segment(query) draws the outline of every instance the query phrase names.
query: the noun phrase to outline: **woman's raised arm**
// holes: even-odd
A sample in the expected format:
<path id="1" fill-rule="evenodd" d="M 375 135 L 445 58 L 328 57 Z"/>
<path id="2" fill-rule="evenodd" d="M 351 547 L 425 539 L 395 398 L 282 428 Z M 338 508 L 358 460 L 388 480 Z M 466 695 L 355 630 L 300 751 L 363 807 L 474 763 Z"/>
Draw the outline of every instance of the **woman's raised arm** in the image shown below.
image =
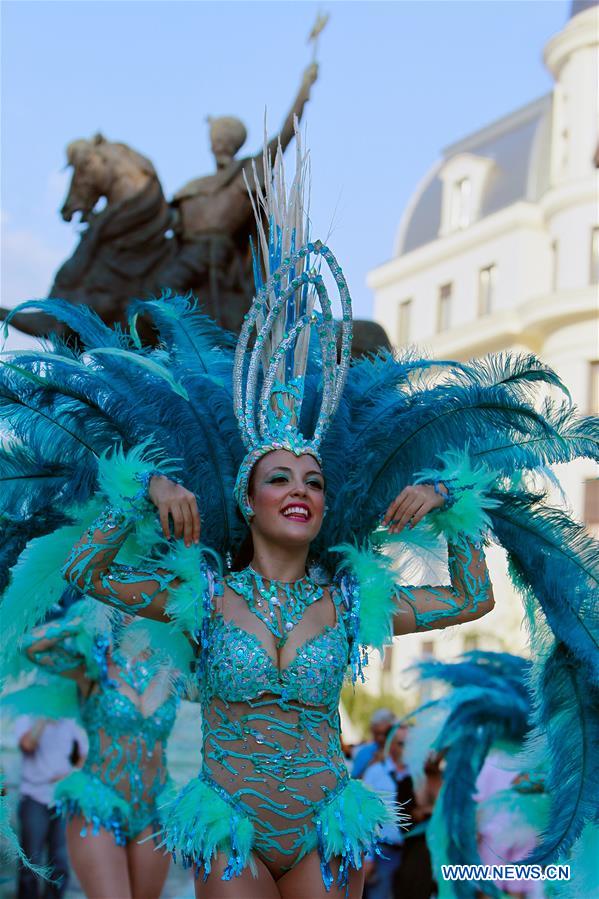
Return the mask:
<path id="1" fill-rule="evenodd" d="M 349 578 L 343 581 L 353 638 L 353 646 L 381 648 L 391 642 L 392 636 L 441 628 L 478 619 L 494 608 L 493 594 L 483 548 L 483 535 L 489 532 L 491 522 L 486 512 L 499 505 L 499 498 L 489 493 L 497 479 L 493 472 L 481 466 L 473 467 L 466 452 L 447 452 L 442 456 L 440 469 L 420 472 L 419 483 L 406 487 L 390 505 L 382 521 L 388 531 L 378 534 L 374 545 L 358 547 L 347 544 L 336 548 L 344 553 Z M 399 582 L 394 557 L 380 550 L 405 541 L 405 547 L 412 545 L 414 552 L 436 549 L 437 539 L 443 537 L 447 542 L 448 552 L 449 584 L 436 586 L 407 586 Z M 426 521 L 411 538 L 388 537 L 420 523 L 426 515 Z"/>
<path id="2" fill-rule="evenodd" d="M 475 620 L 490 612 L 494 606 L 493 592 L 481 542 L 462 537 L 448 543 L 448 565 L 451 584 L 446 586 L 399 587 L 396 592 L 397 608 L 393 622 L 393 634 L 397 635 L 442 628 Z"/>
<path id="3" fill-rule="evenodd" d="M 23 650 L 29 661 L 49 672 L 74 680 L 80 684 L 86 678 L 86 662 L 84 656 L 79 650 L 76 644 L 76 640 L 80 627 L 80 620 L 70 618 L 69 620 L 60 619 L 37 628 L 25 637 L 23 644 Z"/>
<path id="4" fill-rule="evenodd" d="M 115 558 L 123 545 L 133 526 L 132 520 L 127 518 L 123 512 L 108 510 L 93 522 L 81 539 L 73 548 L 62 570 L 63 575 L 67 581 L 87 595 L 113 606 L 125 612 L 159 620 L 166 620 L 165 607 L 168 597 L 167 588 L 176 586 L 176 579 L 173 574 L 163 569 L 149 565 L 143 569 L 115 562 Z"/>
<path id="5" fill-rule="evenodd" d="M 393 618 L 393 634 L 397 635 L 442 628 L 475 620 L 490 612 L 494 606 L 493 592 L 484 554 L 482 535 L 488 529 L 489 521 L 485 511 L 497 505 L 497 501 L 489 496 L 488 492 L 495 480 L 493 473 L 481 467 L 473 468 L 465 454 L 449 453 L 443 458 L 443 467 L 439 470 L 431 470 L 421 473 L 421 480 L 428 479 L 442 502 L 428 519 L 437 536 L 444 535 L 447 541 L 450 584 L 437 586 L 398 586 L 395 591 L 396 608 Z M 432 497 L 429 497 L 428 507 L 432 505 Z"/>
<path id="6" fill-rule="evenodd" d="M 93 522 L 71 552 L 62 570 L 65 579 L 87 595 L 126 612 L 161 621 L 169 619 L 166 608 L 170 590 L 180 584 L 176 575 L 162 564 L 149 562 L 145 565 L 133 566 L 116 562 L 116 557 L 130 533 L 136 520 L 141 517 L 140 509 L 149 500 L 157 507 L 164 536 L 170 538 L 170 520 L 172 520 L 175 537 L 183 537 L 186 546 L 199 542 L 200 525 L 196 499 L 192 493 L 148 465 L 144 468 L 143 447 L 126 455 L 117 451 L 111 459 L 102 458 L 100 468 L 100 485 L 111 506 Z M 119 489 L 115 491 L 114 482 L 119 483 Z M 126 470 L 126 478 L 119 475 Z"/>

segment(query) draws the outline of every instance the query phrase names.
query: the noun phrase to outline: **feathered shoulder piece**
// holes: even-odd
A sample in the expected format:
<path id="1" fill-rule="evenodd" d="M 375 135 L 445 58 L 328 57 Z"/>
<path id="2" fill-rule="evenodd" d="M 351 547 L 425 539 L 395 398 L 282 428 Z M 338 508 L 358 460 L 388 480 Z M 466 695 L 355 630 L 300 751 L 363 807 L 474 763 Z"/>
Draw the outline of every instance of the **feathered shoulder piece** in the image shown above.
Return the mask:
<path id="1" fill-rule="evenodd" d="M 217 555 L 206 547 L 196 546 L 186 547 L 181 540 L 169 546 L 159 561 L 160 565 L 176 575 L 175 585 L 169 591 L 169 596 L 166 606 L 166 611 L 176 628 L 190 635 L 197 642 L 201 642 L 213 605 L 213 597 L 222 593 L 223 583 L 220 571 L 220 561 Z"/>

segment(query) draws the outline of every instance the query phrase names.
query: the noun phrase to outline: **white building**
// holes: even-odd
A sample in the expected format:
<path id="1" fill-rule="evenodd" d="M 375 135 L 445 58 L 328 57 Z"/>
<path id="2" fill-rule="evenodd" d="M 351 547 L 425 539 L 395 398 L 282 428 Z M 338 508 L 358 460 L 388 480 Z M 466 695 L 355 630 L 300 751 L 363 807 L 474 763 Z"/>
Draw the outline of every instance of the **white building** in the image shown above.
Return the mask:
<path id="1" fill-rule="evenodd" d="M 555 81 L 553 92 L 449 146 L 417 187 L 401 219 L 392 259 L 369 273 L 368 282 L 375 294 L 374 318 L 384 326 L 394 345 L 416 344 L 434 357 L 464 360 L 494 351 L 510 349 L 536 353 L 559 373 L 581 411 L 599 413 L 599 202 L 597 160 L 599 109 L 599 7 L 596 2 L 573 2 L 568 23 L 545 45 L 544 60 Z M 463 627 L 402 639 L 385 666 L 397 671 L 426 651 L 445 658 L 470 647 L 524 651 L 521 607 L 508 582 L 502 559 L 496 554 L 491 557 L 497 608 L 482 620 Z M 575 516 L 596 528 L 599 524 L 599 483 L 594 465 L 580 461 L 559 472 Z"/>

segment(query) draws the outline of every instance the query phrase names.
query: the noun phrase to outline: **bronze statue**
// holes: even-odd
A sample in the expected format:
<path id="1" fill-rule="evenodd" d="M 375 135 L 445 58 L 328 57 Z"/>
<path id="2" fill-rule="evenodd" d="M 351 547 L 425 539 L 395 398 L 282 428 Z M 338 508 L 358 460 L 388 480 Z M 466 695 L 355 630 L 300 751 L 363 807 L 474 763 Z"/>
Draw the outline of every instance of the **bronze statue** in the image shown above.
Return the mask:
<path id="1" fill-rule="evenodd" d="M 73 254 L 57 272 L 48 296 L 88 305 L 107 323 L 124 322 L 130 298 L 151 294 L 156 288 L 155 275 L 175 252 L 175 242 L 166 236 L 174 215 L 165 198 L 154 167 L 148 159 L 123 143 L 112 143 L 99 134 L 89 140 L 76 140 L 67 146 L 67 162 L 73 169 L 73 177 L 60 215 L 69 222 L 77 211 L 81 213 L 81 220 L 88 223 Z M 62 335 L 69 332 L 66 326 L 39 312 L 24 312 L 11 316 L 10 323 L 23 332 L 35 336 L 42 336 L 51 330 Z M 100 197 L 106 198 L 106 207 L 99 212 L 93 212 Z M 0 320 L 4 320 L 9 312 L 0 308 Z"/>
<path id="2" fill-rule="evenodd" d="M 99 133 L 90 140 L 75 140 L 67 146 L 67 162 L 74 174 L 60 215 L 69 223 L 77 212 L 87 226 L 73 255 L 59 268 L 48 296 L 90 306 L 108 324 L 126 325 L 129 301 L 159 295 L 163 290 L 196 295 L 203 310 L 226 328 L 238 332 L 254 291 L 249 238 L 253 228 L 253 214 L 245 180 L 252 185 L 254 165 L 259 180 L 263 179 L 262 150 L 253 157 L 235 158 L 248 136 L 244 124 L 233 116 L 209 118 L 211 146 L 217 168 L 213 174 L 188 181 L 168 204 L 152 162 L 124 143 L 111 142 Z M 318 74 L 315 44 L 328 18 L 319 16 L 308 40 L 313 44 L 313 61 L 304 72 L 300 88 L 280 132 L 268 145 L 272 156 L 279 140 L 284 151 L 294 137 L 294 118 L 300 120 Z M 10 316 L 10 323 L 26 334 L 40 337 L 52 331 L 67 337 L 68 326 L 41 312 L 23 312 Z M 382 328 L 369 321 L 354 321 L 354 356 L 390 345 Z M 141 324 L 142 338 L 152 341 L 152 333 Z M 107 202 L 102 211 L 93 211 L 101 197 Z M 6 319 L 10 311 L 0 308 L 0 322 Z"/>
<path id="3" fill-rule="evenodd" d="M 69 222 L 77 211 L 87 226 L 72 257 L 58 270 L 48 296 L 89 305 L 108 324 L 126 322 L 129 301 L 160 294 L 165 289 L 196 295 L 203 309 L 225 327 L 237 331 L 252 297 L 253 281 L 249 245 L 253 217 L 243 175 L 255 163 L 260 173 L 262 154 L 238 160 L 234 157 L 245 141 L 246 131 L 242 122 L 229 116 L 210 121 L 210 134 L 217 172 L 187 183 L 168 204 L 152 162 L 125 144 L 109 141 L 100 134 L 89 140 L 76 140 L 67 147 L 67 162 L 73 169 L 73 177 L 61 214 Z M 301 116 L 318 72 L 315 62 L 306 69 L 298 94 L 280 132 L 269 144 L 273 149 L 279 139 L 285 150 L 293 137 L 293 119 Z M 10 317 L 10 323 L 23 332 L 38 337 L 53 331 L 60 334 L 68 333 L 68 327 L 39 312 L 22 312 Z M 106 207 L 97 213 L 93 210 L 101 197 L 106 198 Z M 0 321 L 5 320 L 10 311 L 0 308 Z"/>

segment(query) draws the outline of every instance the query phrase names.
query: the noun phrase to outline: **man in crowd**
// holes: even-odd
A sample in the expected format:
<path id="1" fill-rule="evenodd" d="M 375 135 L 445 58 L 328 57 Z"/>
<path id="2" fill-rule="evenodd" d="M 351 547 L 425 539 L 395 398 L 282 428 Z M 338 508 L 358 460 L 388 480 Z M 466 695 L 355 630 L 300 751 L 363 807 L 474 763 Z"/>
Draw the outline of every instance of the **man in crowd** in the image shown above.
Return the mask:
<path id="1" fill-rule="evenodd" d="M 390 710 L 382 708 L 373 713 L 370 723 L 370 729 L 373 740 L 359 748 L 355 756 L 352 769 L 352 777 L 357 778 L 362 778 L 366 770 L 373 762 L 382 760 L 386 739 L 395 721 L 395 716 Z"/>
<path id="2" fill-rule="evenodd" d="M 55 783 L 71 772 L 74 765 L 81 764 L 87 752 L 87 738 L 72 719 L 50 719 L 24 715 L 17 719 L 15 729 L 18 745 L 22 755 L 20 798 L 18 810 L 19 834 L 22 849 L 30 861 L 38 866 L 46 864 L 51 868 L 52 883 L 42 881 L 26 867 L 19 866 L 17 899 L 37 899 L 43 894 L 44 899 L 61 899 L 66 890 L 69 872 L 64 821 L 54 816 L 50 807 Z"/>
<path id="3" fill-rule="evenodd" d="M 398 726 L 390 735 L 385 751 L 385 756 L 382 761 L 374 762 L 366 769 L 363 778 L 365 784 L 398 802 L 404 804 L 401 813 L 404 818 L 414 810 L 414 795 L 412 779 L 409 771 L 403 760 L 404 749 L 407 732 L 407 726 Z M 380 845 L 381 855 L 367 858 L 365 863 L 366 877 L 366 887 L 364 895 L 369 899 L 391 899 L 393 892 L 393 884 L 396 873 L 401 865 L 404 837 L 399 821 L 399 814 L 397 820 L 382 826 L 380 837 Z"/>

